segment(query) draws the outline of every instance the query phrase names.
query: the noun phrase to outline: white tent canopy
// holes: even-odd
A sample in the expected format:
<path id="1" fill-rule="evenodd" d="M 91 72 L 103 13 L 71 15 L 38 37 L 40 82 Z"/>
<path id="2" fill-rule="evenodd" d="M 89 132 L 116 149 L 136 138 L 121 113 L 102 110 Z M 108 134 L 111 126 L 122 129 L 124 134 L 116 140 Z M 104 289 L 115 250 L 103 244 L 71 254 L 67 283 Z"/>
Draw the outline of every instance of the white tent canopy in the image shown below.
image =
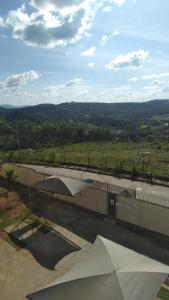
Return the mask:
<path id="1" fill-rule="evenodd" d="M 36 292 L 28 296 L 29 299 L 34 300 L 104 300 L 154 300 L 163 282 L 169 273 L 169 266 L 163 264 L 137 253 L 122 246 L 99 236 L 95 243 L 90 247 L 85 256 L 83 256 L 79 264 L 76 265 L 73 269 L 51 284 L 43 289 Z"/>
<path id="2" fill-rule="evenodd" d="M 34 184 L 33 187 L 38 189 L 54 193 L 56 193 L 69 196 L 74 196 L 78 193 L 87 188 L 88 188 L 89 185 L 86 183 L 80 180 L 67 177 L 63 177 L 51 176 L 49 177 L 44 179 Z"/>

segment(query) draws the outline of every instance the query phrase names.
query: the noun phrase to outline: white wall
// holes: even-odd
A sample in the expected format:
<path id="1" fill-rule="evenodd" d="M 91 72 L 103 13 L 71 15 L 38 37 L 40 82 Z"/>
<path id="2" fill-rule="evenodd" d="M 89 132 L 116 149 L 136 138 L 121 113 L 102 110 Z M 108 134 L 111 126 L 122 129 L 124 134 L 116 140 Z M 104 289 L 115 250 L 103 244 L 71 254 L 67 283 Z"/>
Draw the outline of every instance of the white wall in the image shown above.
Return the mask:
<path id="1" fill-rule="evenodd" d="M 117 219 L 148 229 L 165 235 L 169 236 L 169 209 L 164 207 L 160 206 L 133 198 L 128 198 L 124 196 L 118 196 L 118 200 L 116 214 Z"/>
<path id="2" fill-rule="evenodd" d="M 1 171 L 1 175 L 5 177 L 5 170 L 8 169 L 14 169 L 15 173 L 16 177 L 17 175 L 16 182 L 17 182 L 27 186 L 30 186 L 36 182 L 37 182 L 49 176 L 45 174 L 38 173 L 33 169 L 25 167 L 19 166 L 18 166 L 11 164 L 6 163 L 2 165 Z"/>
<path id="3" fill-rule="evenodd" d="M 108 193 L 104 191 L 102 191 L 92 188 L 88 188 L 80 193 L 73 197 L 71 197 L 59 194 L 55 194 L 58 199 L 80 206 L 99 213 L 107 215 L 108 211 Z M 20 183 L 27 186 L 30 186 L 39 181 L 47 177 L 49 177 L 49 175 L 43 174 L 37 172 L 33 169 L 27 167 L 21 166 L 17 166 L 13 164 L 3 164 L 1 170 L 1 175 L 5 177 L 5 170 L 11 168 L 15 170 L 15 175 L 17 175 L 16 182 Z"/>
<path id="4" fill-rule="evenodd" d="M 55 197 L 59 199 L 67 202 L 72 203 L 81 207 L 83 207 L 96 212 L 107 215 L 106 214 L 108 213 L 108 193 L 103 191 L 98 190 L 93 188 L 88 188 L 79 193 L 73 197 L 65 196 L 66 195 L 55 194 Z"/>

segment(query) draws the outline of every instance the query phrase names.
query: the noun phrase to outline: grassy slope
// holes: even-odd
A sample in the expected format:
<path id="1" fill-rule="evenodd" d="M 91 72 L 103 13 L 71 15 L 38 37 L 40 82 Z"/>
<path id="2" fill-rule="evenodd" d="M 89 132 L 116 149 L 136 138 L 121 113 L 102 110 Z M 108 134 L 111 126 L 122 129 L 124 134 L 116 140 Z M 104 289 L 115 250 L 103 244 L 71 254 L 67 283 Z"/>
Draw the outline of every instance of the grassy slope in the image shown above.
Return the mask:
<path id="1" fill-rule="evenodd" d="M 151 152 L 153 169 L 153 174 L 164 175 L 169 176 L 169 144 L 157 145 L 152 146 L 148 143 L 142 144 L 124 143 L 102 142 L 85 142 L 87 143 L 74 144 L 66 145 L 62 147 L 49 148 L 45 148 L 38 150 L 29 151 L 24 149 L 21 153 L 22 161 L 28 162 L 35 163 L 39 161 L 41 163 L 50 161 L 54 163 L 59 162 L 67 162 L 76 163 L 87 164 L 99 167 L 104 167 L 115 168 L 117 162 L 123 161 L 123 167 L 127 170 L 131 170 L 133 165 L 132 162 L 135 161 L 135 166 L 141 172 L 143 168 L 143 164 L 138 162 L 139 155 L 143 152 Z M 150 165 L 145 166 L 145 171 L 150 173 L 151 169 Z M 17 157 L 16 151 L 13 155 Z M 160 145 L 160 149 L 158 149 Z"/>

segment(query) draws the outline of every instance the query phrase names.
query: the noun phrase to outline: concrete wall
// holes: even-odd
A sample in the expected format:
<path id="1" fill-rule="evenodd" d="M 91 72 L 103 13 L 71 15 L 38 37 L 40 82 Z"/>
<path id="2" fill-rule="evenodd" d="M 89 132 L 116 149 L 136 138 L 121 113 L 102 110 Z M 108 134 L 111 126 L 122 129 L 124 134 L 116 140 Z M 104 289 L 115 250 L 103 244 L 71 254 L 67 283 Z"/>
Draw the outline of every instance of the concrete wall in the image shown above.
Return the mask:
<path id="1" fill-rule="evenodd" d="M 89 188 L 85 190 L 84 190 L 73 197 L 65 196 L 66 195 L 55 194 L 55 197 L 61 200 L 65 201 L 69 203 L 72 203 L 81 207 L 86 208 L 93 211 L 103 214 L 107 215 L 108 213 L 108 193 L 104 191 L 101 191 L 93 188 Z"/>
<path id="2" fill-rule="evenodd" d="M 30 186 L 36 182 L 37 182 L 49 176 L 45 174 L 38 173 L 33 169 L 25 167 L 19 166 L 18 166 L 11 164 L 6 163 L 2 165 L 1 170 L 1 176 L 4 176 L 5 178 L 5 170 L 8 169 L 14 169 L 15 173 L 16 177 L 17 175 L 16 182 L 17 182 L 27 186 Z"/>
<path id="3" fill-rule="evenodd" d="M 133 224 L 134 224 L 143 228 L 147 229 L 169 236 L 169 209 L 164 207 L 160 206 L 150 203 L 133 198 L 128 198 L 124 196 L 118 196 L 118 201 L 117 205 L 116 214 L 117 219 Z"/>
<path id="4" fill-rule="evenodd" d="M 108 212 L 108 193 L 104 191 L 98 190 L 94 188 L 89 188 L 85 190 L 78 194 L 74 197 L 64 196 L 66 195 L 55 194 L 56 198 L 57 198 L 66 202 L 71 203 L 84 208 L 106 215 Z M 1 175 L 5 177 L 5 170 L 10 168 L 14 169 L 15 173 L 16 176 L 17 174 L 16 182 L 20 183 L 27 186 L 30 186 L 36 182 L 37 182 L 47 177 L 49 177 L 49 175 L 43 174 L 40 173 L 31 168 L 21 166 L 17 166 L 13 164 L 3 164 L 1 170 Z"/>

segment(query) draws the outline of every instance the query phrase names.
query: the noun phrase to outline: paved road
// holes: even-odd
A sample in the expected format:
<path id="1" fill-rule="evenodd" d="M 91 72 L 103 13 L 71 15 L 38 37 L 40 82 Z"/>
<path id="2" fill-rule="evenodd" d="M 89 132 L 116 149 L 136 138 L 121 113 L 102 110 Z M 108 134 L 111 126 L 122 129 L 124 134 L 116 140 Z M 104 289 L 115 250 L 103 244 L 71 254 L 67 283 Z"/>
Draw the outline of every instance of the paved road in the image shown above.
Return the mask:
<path id="1" fill-rule="evenodd" d="M 160 186 L 156 185 L 152 185 L 148 183 L 136 181 L 132 181 L 127 179 L 121 179 L 111 176 L 88 172 L 77 170 L 62 168 L 57 168 L 41 166 L 31 165 L 23 165 L 27 167 L 33 168 L 38 172 L 50 175 L 65 176 L 81 179 L 88 179 L 88 178 L 102 182 L 104 182 L 122 187 L 127 188 L 135 189 L 137 198 L 165 206 L 169 208 L 169 188 L 167 187 Z"/>

